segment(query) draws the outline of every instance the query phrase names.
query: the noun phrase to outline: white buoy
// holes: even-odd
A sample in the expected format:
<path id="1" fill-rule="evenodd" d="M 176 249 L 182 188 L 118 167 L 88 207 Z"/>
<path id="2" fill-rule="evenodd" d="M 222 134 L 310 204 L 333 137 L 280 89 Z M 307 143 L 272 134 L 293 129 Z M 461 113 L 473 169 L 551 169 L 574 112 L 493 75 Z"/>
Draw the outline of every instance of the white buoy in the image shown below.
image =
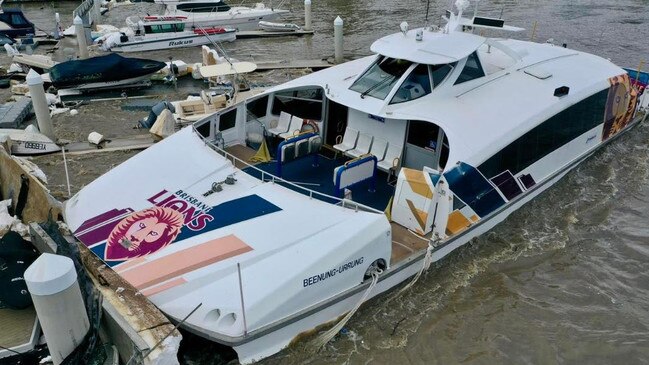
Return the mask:
<path id="1" fill-rule="evenodd" d="M 79 50 L 79 58 L 83 59 L 87 59 L 89 57 L 88 50 L 87 41 L 83 21 L 78 15 L 74 19 L 73 23 L 75 27 L 76 36 L 78 44 Z"/>
<path id="2" fill-rule="evenodd" d="M 28 86 L 33 106 L 36 116 L 40 133 L 42 133 L 53 141 L 56 141 L 56 139 L 53 126 L 43 85 L 42 76 L 32 69 L 31 69 L 26 77 L 26 82 Z"/>
<path id="3" fill-rule="evenodd" d="M 44 253 L 28 267 L 24 274 L 25 282 L 30 293 L 54 364 L 58 365 L 80 344 L 90 327 L 88 318 L 77 280 L 77 273 L 73 262 L 69 257 Z"/>
<path id="4" fill-rule="evenodd" d="M 334 33 L 335 63 L 342 63 L 343 59 L 343 19 L 338 16 L 334 21 Z"/>
<path id="5" fill-rule="evenodd" d="M 305 23 L 304 30 L 308 31 L 312 30 L 312 21 L 311 4 L 311 0 L 306 0 L 304 1 L 305 11 Z"/>

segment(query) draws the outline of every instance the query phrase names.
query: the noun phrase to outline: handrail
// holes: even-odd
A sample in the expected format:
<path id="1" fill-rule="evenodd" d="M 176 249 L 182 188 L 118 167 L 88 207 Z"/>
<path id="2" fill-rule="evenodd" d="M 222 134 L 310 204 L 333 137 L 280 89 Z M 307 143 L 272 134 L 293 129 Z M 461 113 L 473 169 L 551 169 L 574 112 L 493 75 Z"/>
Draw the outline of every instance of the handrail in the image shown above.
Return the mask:
<path id="1" fill-rule="evenodd" d="M 300 190 L 307 192 L 309 197 L 313 199 L 314 195 L 339 202 L 335 204 L 349 209 L 351 207 L 356 211 L 361 210 L 379 214 L 383 214 L 383 212 L 374 208 L 365 205 L 348 199 L 333 196 L 309 189 L 262 170 L 255 166 L 239 158 L 219 147 L 201 135 L 196 129 L 194 125 L 192 125 L 192 129 L 204 142 L 208 146 L 218 153 L 224 154 L 223 156 L 232 160 L 233 166 L 238 161 L 247 167 L 255 170 L 261 173 L 261 180 L 263 183 L 270 181 L 274 183 L 279 182 L 284 183 Z M 271 179 L 267 181 L 265 177 L 267 174 Z"/>

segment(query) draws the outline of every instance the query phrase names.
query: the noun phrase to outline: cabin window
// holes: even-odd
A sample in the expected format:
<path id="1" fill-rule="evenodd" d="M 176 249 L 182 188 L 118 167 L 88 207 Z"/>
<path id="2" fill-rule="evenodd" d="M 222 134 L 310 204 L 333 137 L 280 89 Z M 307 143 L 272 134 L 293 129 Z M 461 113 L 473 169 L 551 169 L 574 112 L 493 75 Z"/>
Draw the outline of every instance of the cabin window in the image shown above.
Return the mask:
<path id="1" fill-rule="evenodd" d="M 12 22 L 11 20 L 12 25 L 17 26 L 27 25 L 28 23 L 26 19 L 26 18 L 23 17 L 22 14 L 12 14 L 11 17 Z"/>
<path id="2" fill-rule="evenodd" d="M 306 119 L 322 120 L 323 98 L 323 88 L 314 88 L 312 89 L 303 89 L 278 92 L 274 94 L 272 109 L 272 115 L 278 115 L 283 111 L 301 118 Z"/>
<path id="3" fill-rule="evenodd" d="M 429 73 L 428 66 L 423 64 L 418 64 L 404 81 L 399 88 L 392 99 L 391 104 L 405 102 L 417 99 L 428 94 L 432 91 Z"/>
<path id="4" fill-rule="evenodd" d="M 455 62 L 451 64 L 433 65 L 429 66 L 433 87 L 434 88 L 438 86 L 442 83 L 455 67 L 458 64 Z"/>
<path id="5" fill-rule="evenodd" d="M 268 95 L 267 95 L 260 98 L 246 102 L 246 106 L 247 110 L 249 119 L 253 119 L 260 118 L 266 116 L 268 100 Z"/>
<path id="6" fill-rule="evenodd" d="M 456 85 L 479 78 L 485 76 L 485 74 L 476 51 L 468 57 L 465 65 L 460 75 L 454 84 Z"/>
<path id="7" fill-rule="evenodd" d="M 401 76 L 409 69 L 412 64 L 410 61 L 385 57 L 379 57 L 377 61 L 362 75 L 353 83 L 350 89 L 359 92 L 363 96 L 368 95 L 383 100 L 385 99 Z"/>
<path id="8" fill-rule="evenodd" d="M 518 173 L 562 146 L 604 122 L 604 113 L 609 90 L 605 89 L 555 115 L 540 125 L 531 130 L 504 148 L 479 166 L 479 170 L 487 177 L 491 178 L 503 172 L 509 170 L 514 176 Z"/>
<path id="9" fill-rule="evenodd" d="M 179 4 L 175 7 L 179 10 L 190 12 L 224 12 L 231 10 L 230 6 L 223 2 L 219 2 L 216 6 L 214 3 L 205 2 L 207 3 L 200 3 Z"/>
<path id="10" fill-rule="evenodd" d="M 196 126 L 196 130 L 199 134 L 205 138 L 208 138 L 210 135 L 210 123 L 211 122 L 207 121 L 201 124 Z"/>
<path id="11" fill-rule="evenodd" d="M 235 108 L 225 113 L 220 115 L 219 122 L 219 131 L 225 131 L 229 129 L 234 128 L 236 124 L 237 109 Z"/>

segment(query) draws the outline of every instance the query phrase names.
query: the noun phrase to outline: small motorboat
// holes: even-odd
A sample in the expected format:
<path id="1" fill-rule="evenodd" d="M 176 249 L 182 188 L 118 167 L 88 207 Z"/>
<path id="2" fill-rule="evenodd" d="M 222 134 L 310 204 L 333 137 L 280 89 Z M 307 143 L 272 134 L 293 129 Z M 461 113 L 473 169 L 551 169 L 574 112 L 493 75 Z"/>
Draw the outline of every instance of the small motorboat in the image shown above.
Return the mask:
<path id="1" fill-rule="evenodd" d="M 182 19 L 146 20 L 151 16 L 136 22 L 131 19 L 127 19 L 127 23 L 133 31 L 133 36 L 123 35 L 120 40 L 120 43 L 111 46 L 111 50 L 117 52 L 133 52 L 180 48 L 197 46 L 221 42 L 231 42 L 236 39 L 235 30 L 219 27 L 194 28 L 186 31 L 185 24 Z M 176 17 L 162 17 L 165 18 L 178 18 Z"/>
<path id="2" fill-rule="evenodd" d="M 25 129 L 0 129 L 0 141 L 10 140 L 9 144 L 12 155 L 39 155 L 59 152 L 61 149 L 56 143 L 46 136 L 38 131 L 32 124 Z"/>
<path id="3" fill-rule="evenodd" d="M 111 54 L 103 56 L 95 57 L 83 60 L 74 60 L 60 63 L 50 68 L 49 77 L 54 87 L 58 89 L 75 89 L 81 91 L 85 91 L 121 87 L 141 83 L 147 81 L 152 74 L 166 66 L 164 62 L 145 59 L 133 58 L 126 58 L 116 54 Z"/>
<path id="4" fill-rule="evenodd" d="M 265 31 L 272 32 L 294 32 L 302 29 L 298 25 L 290 23 L 279 23 L 263 21 L 259 21 L 259 28 Z"/>

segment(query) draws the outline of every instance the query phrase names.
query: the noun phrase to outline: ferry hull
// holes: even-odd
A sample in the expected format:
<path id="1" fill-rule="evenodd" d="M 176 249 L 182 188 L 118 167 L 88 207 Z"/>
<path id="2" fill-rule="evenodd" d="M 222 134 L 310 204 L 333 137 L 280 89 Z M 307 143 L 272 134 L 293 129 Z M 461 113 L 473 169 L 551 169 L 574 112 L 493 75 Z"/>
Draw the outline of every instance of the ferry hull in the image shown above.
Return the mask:
<path id="1" fill-rule="evenodd" d="M 272 355 L 286 348 L 294 341 L 318 327 L 328 323 L 332 324 L 355 306 L 369 286 L 369 279 L 365 283 L 331 298 L 325 302 L 296 314 L 290 318 L 278 321 L 273 327 L 262 328 L 249 334 L 243 338 L 227 338 L 187 324 L 182 325 L 185 329 L 200 336 L 231 347 L 236 351 L 242 364 L 250 364 Z M 551 187 L 577 166 L 604 146 L 617 138 L 644 120 L 646 116 L 638 118 L 621 132 L 585 153 L 563 169 L 539 184 L 536 188 L 505 207 L 491 217 L 485 218 L 482 223 L 469 229 L 462 235 L 458 236 L 433 250 L 431 257 L 432 262 L 438 261 L 477 237 L 487 232 L 503 221 L 512 213 Z M 421 269 L 424 263 L 425 251 L 420 251 L 385 271 L 368 297 L 368 301 L 363 305 L 372 305 L 369 300 L 385 292 L 415 276 Z"/>

